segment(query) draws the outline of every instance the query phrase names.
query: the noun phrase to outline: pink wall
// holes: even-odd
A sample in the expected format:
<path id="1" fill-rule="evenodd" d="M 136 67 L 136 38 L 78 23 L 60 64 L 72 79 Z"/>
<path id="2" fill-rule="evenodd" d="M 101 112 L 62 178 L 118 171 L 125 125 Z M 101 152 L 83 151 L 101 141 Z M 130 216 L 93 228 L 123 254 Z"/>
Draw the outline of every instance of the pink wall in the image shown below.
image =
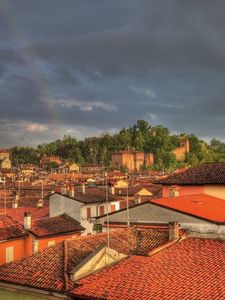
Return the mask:
<path id="1" fill-rule="evenodd" d="M 203 194 L 204 192 L 204 186 L 194 186 L 179 185 L 179 195 L 182 196 L 186 195 Z M 163 197 L 169 197 L 169 188 L 172 186 L 170 185 L 166 186 L 163 186 Z"/>

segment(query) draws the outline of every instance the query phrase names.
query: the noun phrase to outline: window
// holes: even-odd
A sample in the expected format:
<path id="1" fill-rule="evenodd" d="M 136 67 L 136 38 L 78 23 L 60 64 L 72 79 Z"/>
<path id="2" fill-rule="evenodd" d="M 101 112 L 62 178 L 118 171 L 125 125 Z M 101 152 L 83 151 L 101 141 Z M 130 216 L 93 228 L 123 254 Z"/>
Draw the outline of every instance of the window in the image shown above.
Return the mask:
<path id="1" fill-rule="evenodd" d="M 104 215 L 104 206 L 99 206 L 99 215 Z"/>
<path id="2" fill-rule="evenodd" d="M 48 247 L 55 244 L 55 241 L 53 240 L 49 241 L 48 242 Z"/>
<path id="3" fill-rule="evenodd" d="M 115 204 L 111 204 L 111 212 L 114 212 L 116 209 L 116 205 Z"/>
<path id="4" fill-rule="evenodd" d="M 91 208 L 89 207 L 87 207 L 87 218 L 88 220 L 91 216 Z"/>
<path id="5" fill-rule="evenodd" d="M 6 247 L 6 263 L 10 262 L 14 260 L 14 247 L 12 246 L 8 247 Z"/>

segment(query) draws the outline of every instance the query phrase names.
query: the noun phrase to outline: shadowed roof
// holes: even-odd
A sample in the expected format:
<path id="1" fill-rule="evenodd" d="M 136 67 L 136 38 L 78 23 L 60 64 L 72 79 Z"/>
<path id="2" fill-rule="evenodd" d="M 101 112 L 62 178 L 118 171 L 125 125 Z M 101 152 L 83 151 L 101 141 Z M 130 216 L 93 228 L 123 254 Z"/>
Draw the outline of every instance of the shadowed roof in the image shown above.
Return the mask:
<path id="1" fill-rule="evenodd" d="M 0 239 L 1 241 L 6 240 L 24 237 L 28 235 L 26 231 L 23 226 L 14 219 L 11 217 L 7 215 L 0 215 Z"/>
<path id="2" fill-rule="evenodd" d="M 163 179 L 158 180 L 154 183 L 159 183 L 165 185 L 171 184 L 190 185 L 194 185 L 215 184 L 225 184 L 225 162 L 219 162 L 217 163 L 206 163 L 196 167 L 192 167 L 182 172 L 173 174 Z"/>

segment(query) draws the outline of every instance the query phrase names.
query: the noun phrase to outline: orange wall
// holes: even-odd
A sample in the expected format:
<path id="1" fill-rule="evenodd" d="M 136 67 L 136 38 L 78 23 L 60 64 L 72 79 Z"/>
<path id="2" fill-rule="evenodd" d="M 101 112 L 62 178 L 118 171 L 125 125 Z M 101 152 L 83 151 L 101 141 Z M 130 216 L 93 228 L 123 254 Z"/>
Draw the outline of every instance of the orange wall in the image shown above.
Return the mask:
<path id="1" fill-rule="evenodd" d="M 185 186 L 179 185 L 179 195 L 182 196 L 186 195 L 203 194 L 204 192 L 204 186 Z M 170 186 L 163 186 L 163 192 L 162 190 L 163 196 L 164 197 L 169 197 L 169 188 L 172 186 L 168 185 Z"/>
<path id="2" fill-rule="evenodd" d="M 32 255 L 33 253 L 33 239 L 32 235 L 30 235 L 24 239 L 20 239 L 8 241 L 0 243 L 0 265 L 6 263 L 6 248 L 9 247 L 13 246 L 14 257 L 14 261 L 28 255 Z M 39 251 L 44 249 L 48 247 L 48 242 L 51 241 L 55 241 L 55 244 L 60 242 L 66 240 L 80 236 L 80 233 L 72 233 L 74 234 L 63 235 L 54 237 L 50 237 L 41 239 L 39 239 Z"/>
<path id="3" fill-rule="evenodd" d="M 6 248 L 9 247 L 13 246 L 14 248 L 14 260 L 16 260 L 22 258 L 24 255 L 25 257 L 25 239 L 20 239 L 16 240 L 13 240 L 0 243 L 0 264 L 2 264 L 6 263 Z"/>
<path id="4" fill-rule="evenodd" d="M 55 236 L 51 237 L 50 237 L 39 239 L 39 251 L 40 251 L 48 247 L 48 242 L 51 241 L 55 241 L 55 244 L 60 242 L 66 240 L 70 239 L 74 237 L 78 237 L 81 235 L 78 233 L 74 233 L 72 234 L 64 235 L 53 237 Z"/>

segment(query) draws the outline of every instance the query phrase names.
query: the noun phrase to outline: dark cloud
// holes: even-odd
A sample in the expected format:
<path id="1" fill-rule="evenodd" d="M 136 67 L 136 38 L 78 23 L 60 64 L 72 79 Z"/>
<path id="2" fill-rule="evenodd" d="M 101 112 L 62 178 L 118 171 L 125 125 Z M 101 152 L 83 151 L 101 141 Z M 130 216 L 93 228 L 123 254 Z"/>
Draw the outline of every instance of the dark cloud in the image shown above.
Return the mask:
<path id="1" fill-rule="evenodd" d="M 76 134 L 81 138 L 87 135 L 131 125 L 139 118 L 144 118 L 153 124 L 163 124 L 175 132 L 192 132 L 204 138 L 220 137 L 224 140 L 225 112 L 224 89 L 225 61 L 225 20 L 224 15 L 225 5 L 224 1 L 162 0 L 125 0 L 119 1 L 99 0 L 95 1 L 89 0 L 42 0 L 38 1 L 22 0 L 3 0 L 0 4 L 0 109 L 1 124 L 0 139 L 7 145 L 22 143 L 32 144 L 57 138 L 68 132 Z"/>

